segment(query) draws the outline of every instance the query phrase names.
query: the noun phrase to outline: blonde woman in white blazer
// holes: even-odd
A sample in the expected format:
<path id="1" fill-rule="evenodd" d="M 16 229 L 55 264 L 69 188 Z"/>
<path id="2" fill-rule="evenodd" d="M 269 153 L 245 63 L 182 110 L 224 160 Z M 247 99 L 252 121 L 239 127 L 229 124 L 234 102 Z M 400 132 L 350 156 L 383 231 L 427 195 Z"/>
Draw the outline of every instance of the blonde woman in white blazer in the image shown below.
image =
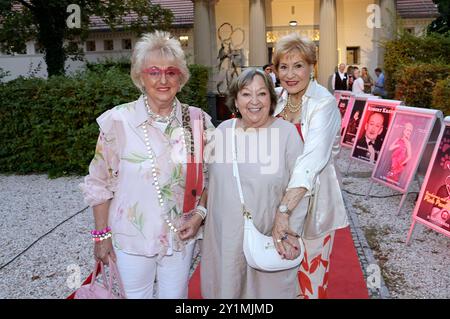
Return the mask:
<path id="1" fill-rule="evenodd" d="M 292 251 L 296 234 L 289 227 L 289 214 L 302 201 L 309 201 L 309 208 L 305 215 L 304 227 L 301 235 L 306 247 L 305 257 L 300 267 L 299 274 L 301 293 L 300 298 L 325 298 L 328 281 L 329 262 L 334 238 L 335 230 L 349 226 L 334 160 L 339 151 L 339 132 L 341 125 L 341 117 L 334 97 L 314 79 L 314 66 L 316 62 L 316 49 L 313 43 L 303 39 L 297 34 L 293 33 L 281 38 L 277 43 L 273 60 L 276 73 L 280 79 L 281 87 L 277 89 L 279 99 L 274 115 L 281 117 L 295 124 L 304 143 L 304 151 L 298 158 L 288 186 L 288 190 L 283 198 L 276 214 L 272 236 L 279 252 L 295 258 L 295 254 L 285 254 Z"/>

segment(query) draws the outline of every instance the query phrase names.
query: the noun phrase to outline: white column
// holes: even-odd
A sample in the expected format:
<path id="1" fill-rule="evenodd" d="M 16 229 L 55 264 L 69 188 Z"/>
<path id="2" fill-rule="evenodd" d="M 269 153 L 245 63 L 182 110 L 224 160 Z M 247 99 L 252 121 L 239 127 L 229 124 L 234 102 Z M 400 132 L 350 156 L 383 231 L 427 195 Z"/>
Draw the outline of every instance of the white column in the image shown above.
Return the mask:
<path id="1" fill-rule="evenodd" d="M 335 0 L 320 0 L 320 32 L 318 70 L 318 82 L 329 89 L 331 89 L 331 77 L 338 62 L 337 39 L 337 31 L 336 4 Z"/>
<path id="2" fill-rule="evenodd" d="M 210 33 L 210 28 L 209 5 L 209 0 L 194 0 L 194 60 L 196 64 L 200 64 L 208 66 L 211 66 L 211 56 Z"/>
<path id="3" fill-rule="evenodd" d="M 381 21 L 381 27 L 377 30 L 378 35 L 377 40 L 382 42 L 393 39 L 395 35 L 396 31 L 396 5 L 395 0 L 379 0 Z M 378 60 L 378 66 L 382 67 L 384 63 L 384 56 L 385 50 L 382 45 L 378 45 L 378 51 L 377 53 L 378 57 L 377 62 Z"/>
<path id="4" fill-rule="evenodd" d="M 266 30 L 265 7 L 265 0 L 250 0 L 249 21 L 249 66 L 262 66 L 268 62 L 268 54 L 266 42 Z"/>

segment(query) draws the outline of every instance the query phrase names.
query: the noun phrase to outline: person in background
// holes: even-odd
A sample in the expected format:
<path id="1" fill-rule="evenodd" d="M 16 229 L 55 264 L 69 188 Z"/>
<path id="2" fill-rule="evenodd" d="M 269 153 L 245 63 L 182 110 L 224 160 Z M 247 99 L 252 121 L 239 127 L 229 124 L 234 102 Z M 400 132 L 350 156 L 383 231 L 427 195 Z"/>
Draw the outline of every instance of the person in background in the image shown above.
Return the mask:
<path id="1" fill-rule="evenodd" d="M 354 69 L 358 67 L 356 67 L 349 65 L 347 68 L 348 81 L 347 82 L 347 89 L 348 91 L 352 91 L 353 81 L 354 83 L 354 77 L 353 75 Z"/>
<path id="2" fill-rule="evenodd" d="M 338 90 L 347 90 L 348 88 L 348 77 L 346 72 L 345 71 L 346 64 L 345 63 L 341 63 L 340 65 L 339 63 L 338 71 L 334 73 L 334 74 L 332 78 L 332 87 L 333 91 Z"/>
<path id="3" fill-rule="evenodd" d="M 364 92 L 364 82 L 362 78 L 360 76 L 360 71 L 358 68 L 354 68 L 353 75 L 354 75 L 354 79 L 352 87 L 352 92 L 356 95 L 365 93 Z"/>
<path id="4" fill-rule="evenodd" d="M 202 157 L 198 155 L 204 144 L 203 136 L 206 128 L 213 129 L 209 116 L 198 108 L 182 104 L 175 96 L 189 79 L 189 73 L 181 44 L 167 32 L 156 31 L 142 36 L 135 46 L 131 60 L 131 77 L 133 82 L 142 93 L 136 101 L 117 106 L 105 112 L 97 118 L 100 130 L 94 157 L 89 166 L 89 174 L 80 185 L 86 202 L 93 208 L 95 227 L 93 232 L 95 260 L 108 264 L 110 258 L 116 262 L 127 298 L 147 299 L 158 298 L 176 299 L 187 298 L 189 273 L 198 231 L 207 211 L 205 207 L 206 196 L 203 192 L 204 179 Z M 158 282 L 156 290 L 154 284 L 156 277 Z"/>
<path id="5" fill-rule="evenodd" d="M 305 256 L 299 271 L 301 298 L 325 298 L 328 282 L 326 278 L 330 267 L 330 256 L 333 246 L 335 230 L 349 226 L 340 187 L 335 159 L 340 149 L 340 137 L 341 119 L 335 97 L 314 79 L 314 67 L 317 62 L 316 47 L 311 41 L 302 38 L 294 32 L 279 39 L 275 47 L 274 62 L 276 72 L 280 80 L 281 88 L 276 88 L 279 97 L 275 114 L 296 125 L 300 137 L 304 144 L 303 153 L 298 157 L 285 194 L 277 211 L 272 235 L 280 253 L 284 254 L 296 243 L 295 233 L 290 230 L 291 214 L 297 206 L 304 207 L 311 204 L 301 235 L 305 245 Z M 278 243 L 278 240 L 287 233 L 289 238 Z M 321 261 L 317 268 L 314 264 L 317 259 Z"/>
<path id="6" fill-rule="evenodd" d="M 374 85 L 373 80 L 368 71 L 367 67 L 363 67 L 362 70 L 361 78 L 363 79 L 364 83 L 364 93 L 369 94 L 371 94 L 373 85 Z"/>
<path id="7" fill-rule="evenodd" d="M 263 68 L 264 72 L 269 76 L 275 88 L 277 81 L 276 76 L 273 72 L 273 65 L 271 64 L 265 64 Z"/>
<path id="8" fill-rule="evenodd" d="M 382 98 L 386 97 L 385 84 L 385 78 L 384 73 L 383 73 L 381 68 L 378 67 L 374 70 L 377 76 L 377 79 L 374 86 L 373 94 L 379 96 L 384 97 Z"/>

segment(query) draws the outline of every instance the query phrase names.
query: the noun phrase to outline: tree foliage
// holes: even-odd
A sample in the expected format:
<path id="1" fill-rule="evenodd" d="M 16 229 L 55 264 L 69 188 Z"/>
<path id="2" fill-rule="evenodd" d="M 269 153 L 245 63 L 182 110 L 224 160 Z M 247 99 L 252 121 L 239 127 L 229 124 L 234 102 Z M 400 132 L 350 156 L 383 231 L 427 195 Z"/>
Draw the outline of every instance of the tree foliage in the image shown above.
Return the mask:
<path id="1" fill-rule="evenodd" d="M 35 39 L 43 49 L 49 76 L 64 74 L 64 63 L 68 57 L 75 58 L 82 56 L 82 51 L 76 43 L 82 42 L 88 37 L 90 22 L 90 17 L 96 16 L 102 19 L 106 26 L 113 30 L 130 30 L 138 34 L 156 29 L 166 29 L 170 27 L 173 16 L 171 11 L 163 8 L 159 5 L 153 5 L 149 0 L 110 0 L 106 1 L 90 0 L 0 0 L 0 49 L 7 53 L 19 53 L 25 51 L 25 42 Z M 66 11 L 69 4 L 77 4 L 80 8 L 81 28 L 68 28 L 67 19 L 71 13 Z"/>
<path id="2" fill-rule="evenodd" d="M 428 27 L 428 31 L 429 33 L 434 32 L 438 33 L 445 34 L 445 33 L 450 34 L 450 0 L 433 0 L 433 2 L 437 5 L 440 16 L 438 17 L 433 21 L 431 23 Z"/>

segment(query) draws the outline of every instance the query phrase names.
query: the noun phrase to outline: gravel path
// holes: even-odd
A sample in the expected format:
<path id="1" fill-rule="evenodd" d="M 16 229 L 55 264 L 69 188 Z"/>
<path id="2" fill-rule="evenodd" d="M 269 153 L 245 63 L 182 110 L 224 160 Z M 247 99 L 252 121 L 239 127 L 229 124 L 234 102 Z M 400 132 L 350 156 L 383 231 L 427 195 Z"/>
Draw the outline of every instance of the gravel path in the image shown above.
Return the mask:
<path id="1" fill-rule="evenodd" d="M 0 175 L 0 298 L 66 298 L 74 289 L 69 287 L 76 279 L 83 280 L 90 272 L 93 265 L 89 231 L 92 226 L 92 210 L 86 208 L 77 186 L 83 179 L 78 177 L 50 179 L 43 175 L 14 176 Z M 354 238 L 365 237 L 381 270 L 386 285 L 391 298 L 450 298 L 450 279 L 449 258 L 450 239 L 417 224 L 411 246 L 405 246 L 406 235 L 410 225 L 412 211 L 416 194 L 410 194 L 400 215 L 395 214 L 401 197 L 369 198 L 350 194 L 366 194 L 370 183 L 371 170 L 369 166 L 354 162 L 350 168 L 349 175 L 343 177 L 346 202 L 353 217 L 357 216 L 357 230 L 352 230 Z M 389 189 L 375 184 L 370 194 L 381 196 L 388 196 L 395 193 Z M 362 240 L 355 244 L 361 255 L 363 271 L 370 257 L 364 256 L 364 249 L 368 249 Z M 349 150 L 344 149 L 340 155 L 339 165 L 343 173 L 347 170 Z M 34 245 L 9 264 L 4 266 L 44 234 Z M 67 219 L 68 220 L 46 235 L 50 230 Z"/>
<path id="2" fill-rule="evenodd" d="M 367 199 L 363 196 L 352 195 L 357 194 L 366 195 L 370 185 L 371 166 L 356 161 L 352 162 L 347 176 L 344 175 L 348 168 L 350 149 L 343 149 L 340 155 L 339 166 L 343 174 L 343 182 L 344 194 L 354 213 L 370 247 L 377 263 L 381 269 L 382 276 L 387 287 L 391 298 L 450 298 L 450 254 L 450 238 L 429 229 L 417 223 L 409 246 L 406 245 L 406 239 L 411 223 L 411 218 L 419 188 L 418 183 L 414 182 L 411 190 L 412 194 L 409 194 L 401 211 L 397 214 L 401 196 L 392 196 L 398 193 L 380 184 L 374 183 L 370 194 L 374 196 Z"/>

